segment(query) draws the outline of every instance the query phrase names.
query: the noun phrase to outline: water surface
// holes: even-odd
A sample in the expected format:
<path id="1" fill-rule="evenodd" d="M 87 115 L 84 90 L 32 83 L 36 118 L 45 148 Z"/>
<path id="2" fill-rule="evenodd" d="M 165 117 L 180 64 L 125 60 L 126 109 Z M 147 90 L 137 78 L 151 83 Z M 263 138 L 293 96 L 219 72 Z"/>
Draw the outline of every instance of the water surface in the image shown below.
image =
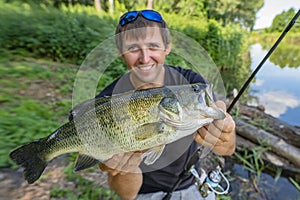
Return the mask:
<path id="1" fill-rule="evenodd" d="M 277 49 L 264 64 L 261 69 L 257 74 L 255 78 L 255 82 L 250 85 L 251 95 L 258 97 L 258 102 L 252 100 L 251 104 L 259 104 L 265 107 L 265 112 L 290 124 L 300 126 L 300 60 L 299 62 L 300 54 L 297 56 L 292 52 L 287 50 L 283 50 L 276 53 Z M 261 61 L 268 51 L 269 50 L 264 50 L 261 44 L 258 43 L 251 46 L 250 52 L 251 58 L 251 70 L 253 71 Z"/>

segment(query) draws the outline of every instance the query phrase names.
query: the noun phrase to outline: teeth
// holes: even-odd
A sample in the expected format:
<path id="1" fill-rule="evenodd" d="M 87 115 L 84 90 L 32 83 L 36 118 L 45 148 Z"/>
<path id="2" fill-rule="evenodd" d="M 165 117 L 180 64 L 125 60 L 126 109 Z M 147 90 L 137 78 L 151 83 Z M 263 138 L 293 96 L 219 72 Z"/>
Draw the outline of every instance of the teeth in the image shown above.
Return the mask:
<path id="1" fill-rule="evenodd" d="M 137 67 L 141 70 L 144 70 L 145 71 L 149 70 L 154 66 L 150 65 L 152 66 L 143 66 Z"/>

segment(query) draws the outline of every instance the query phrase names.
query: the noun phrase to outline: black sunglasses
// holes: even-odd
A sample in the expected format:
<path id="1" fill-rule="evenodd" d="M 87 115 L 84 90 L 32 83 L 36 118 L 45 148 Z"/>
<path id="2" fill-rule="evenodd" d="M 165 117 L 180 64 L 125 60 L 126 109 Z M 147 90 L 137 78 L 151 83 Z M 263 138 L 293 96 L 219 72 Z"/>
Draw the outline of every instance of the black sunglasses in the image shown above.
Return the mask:
<path id="1" fill-rule="evenodd" d="M 145 19 L 161 23 L 163 20 L 161 15 L 157 12 L 153 10 L 143 10 L 139 11 L 130 11 L 122 15 L 120 18 L 119 24 L 122 26 L 123 26 L 136 20 L 139 14 L 141 14 Z"/>

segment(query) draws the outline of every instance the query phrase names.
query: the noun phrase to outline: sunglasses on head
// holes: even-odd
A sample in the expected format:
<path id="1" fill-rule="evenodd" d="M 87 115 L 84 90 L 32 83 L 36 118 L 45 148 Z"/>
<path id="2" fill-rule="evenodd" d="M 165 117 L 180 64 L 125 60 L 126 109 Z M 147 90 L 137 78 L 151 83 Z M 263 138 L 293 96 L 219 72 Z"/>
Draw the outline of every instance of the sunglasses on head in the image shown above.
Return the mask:
<path id="1" fill-rule="evenodd" d="M 139 14 L 141 14 L 145 19 L 161 23 L 163 19 L 162 20 L 162 16 L 157 12 L 152 10 L 142 10 L 140 11 L 130 11 L 122 15 L 120 18 L 119 24 L 122 26 L 123 26 L 136 20 Z"/>

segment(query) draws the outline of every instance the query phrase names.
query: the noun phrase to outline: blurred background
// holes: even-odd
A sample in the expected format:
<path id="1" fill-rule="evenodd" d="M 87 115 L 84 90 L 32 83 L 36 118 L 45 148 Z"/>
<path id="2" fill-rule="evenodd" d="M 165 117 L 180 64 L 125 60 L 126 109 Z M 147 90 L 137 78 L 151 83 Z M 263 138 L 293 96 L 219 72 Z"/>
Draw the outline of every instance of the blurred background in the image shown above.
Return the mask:
<path id="1" fill-rule="evenodd" d="M 238 91 L 275 42 L 300 7 L 300 1 L 292 0 L 214 0 L 163 0 L 39 0 L 0 0 L 0 158 L 0 199 L 117 199 L 116 195 L 107 188 L 106 176 L 96 168 L 77 174 L 73 173 L 72 169 L 76 155 L 63 156 L 51 162 L 41 181 L 29 186 L 23 179 L 21 171 L 9 160 L 8 155 L 13 149 L 32 140 L 47 136 L 67 120 L 68 113 L 72 106 L 72 94 L 75 77 L 81 64 L 89 53 L 100 43 L 113 35 L 120 16 L 128 10 L 154 9 L 160 12 L 171 29 L 181 32 L 198 42 L 210 55 L 221 73 L 228 96 L 234 89 Z M 273 120 L 279 120 L 298 133 L 300 125 L 300 92 L 298 88 L 300 84 L 300 18 L 264 65 L 240 100 L 240 104 L 254 108 L 258 107 Z M 237 152 L 229 162 L 230 166 L 226 172 L 231 181 L 233 190 L 229 195 L 219 196 L 218 199 L 300 199 L 299 168 L 291 163 L 269 169 L 264 156 L 270 149 L 262 141 L 253 148 L 240 144 Z M 117 58 L 105 72 L 98 84 L 97 92 L 101 91 L 104 87 L 126 71 L 124 63 Z M 189 68 L 189 61 L 182 60 L 172 53 L 167 59 L 168 63 Z M 271 121 L 252 121 L 252 125 L 267 130 Z M 235 109 L 234 116 L 239 119 L 239 113 Z M 297 138 L 285 139 L 285 141 L 299 139 L 300 133 Z M 283 173 L 290 168 L 292 173 Z M 299 149 L 292 141 L 292 146 Z"/>

